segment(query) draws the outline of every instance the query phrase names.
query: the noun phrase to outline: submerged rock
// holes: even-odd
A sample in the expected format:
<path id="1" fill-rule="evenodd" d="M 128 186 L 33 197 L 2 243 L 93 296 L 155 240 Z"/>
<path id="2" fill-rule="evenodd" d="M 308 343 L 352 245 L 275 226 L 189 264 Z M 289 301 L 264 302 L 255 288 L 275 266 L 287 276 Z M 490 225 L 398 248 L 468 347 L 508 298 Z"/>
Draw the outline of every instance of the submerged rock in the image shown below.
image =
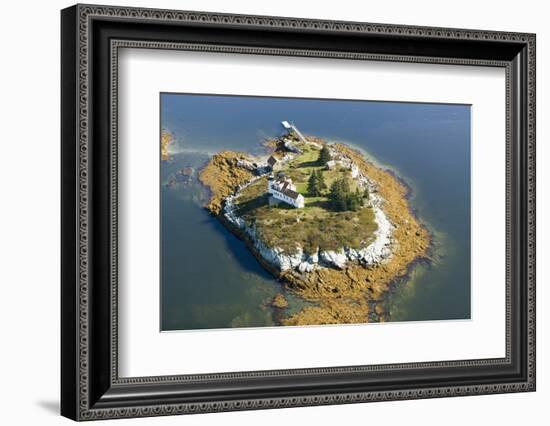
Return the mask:
<path id="1" fill-rule="evenodd" d="M 374 309 L 377 315 L 381 315 L 385 313 L 385 310 L 382 304 L 381 303 L 377 303 Z"/>
<path id="2" fill-rule="evenodd" d="M 271 302 L 271 306 L 281 309 L 288 307 L 288 302 L 285 298 L 283 294 L 279 293 L 278 294 L 274 296 Z"/>

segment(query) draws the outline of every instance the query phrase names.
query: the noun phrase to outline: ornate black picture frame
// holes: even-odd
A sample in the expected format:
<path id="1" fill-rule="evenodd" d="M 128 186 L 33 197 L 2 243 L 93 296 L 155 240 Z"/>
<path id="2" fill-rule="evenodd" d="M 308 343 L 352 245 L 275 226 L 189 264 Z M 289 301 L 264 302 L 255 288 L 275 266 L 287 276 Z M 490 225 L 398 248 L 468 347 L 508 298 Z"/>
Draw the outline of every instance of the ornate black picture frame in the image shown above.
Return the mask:
<path id="1" fill-rule="evenodd" d="M 62 84 L 62 187 L 62 267 L 61 300 L 62 339 L 61 414 L 75 420 L 85 420 L 377 401 L 528 391 L 535 391 L 535 34 L 517 33 L 314 20 L 85 5 L 76 5 L 61 12 Z M 506 71 L 506 197 L 506 354 L 505 358 L 421 363 L 354 366 L 329 366 L 325 368 L 172 376 L 120 378 L 118 374 L 117 281 L 117 52 L 120 47 L 171 49 L 370 60 L 503 67 Z"/>

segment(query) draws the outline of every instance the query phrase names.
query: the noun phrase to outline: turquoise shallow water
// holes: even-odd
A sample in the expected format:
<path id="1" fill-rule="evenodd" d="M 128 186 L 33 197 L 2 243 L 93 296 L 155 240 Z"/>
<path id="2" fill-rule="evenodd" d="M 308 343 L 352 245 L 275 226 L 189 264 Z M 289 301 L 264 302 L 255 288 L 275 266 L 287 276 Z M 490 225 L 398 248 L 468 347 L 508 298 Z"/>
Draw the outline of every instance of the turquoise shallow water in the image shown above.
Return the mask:
<path id="1" fill-rule="evenodd" d="M 415 264 L 409 277 L 396 285 L 384 304 L 391 321 L 467 319 L 470 313 L 470 106 L 456 105 L 314 100 L 299 99 L 161 94 L 161 125 L 175 134 L 177 152 L 169 162 L 163 162 L 161 169 L 161 330 L 273 326 L 282 312 L 265 307 L 265 302 L 281 291 L 281 286 L 260 265 L 244 245 L 200 206 L 208 194 L 196 179 L 196 172 L 207 162 L 210 154 L 225 149 L 262 153 L 261 139 L 282 134 L 281 120 L 292 120 L 303 133 L 348 143 L 371 154 L 377 161 L 393 169 L 411 188 L 411 206 L 434 234 L 434 262 Z M 305 303 L 287 294 L 291 312 L 301 308 Z M 176 171 L 190 166 L 195 173 L 191 178 L 177 176 Z"/>

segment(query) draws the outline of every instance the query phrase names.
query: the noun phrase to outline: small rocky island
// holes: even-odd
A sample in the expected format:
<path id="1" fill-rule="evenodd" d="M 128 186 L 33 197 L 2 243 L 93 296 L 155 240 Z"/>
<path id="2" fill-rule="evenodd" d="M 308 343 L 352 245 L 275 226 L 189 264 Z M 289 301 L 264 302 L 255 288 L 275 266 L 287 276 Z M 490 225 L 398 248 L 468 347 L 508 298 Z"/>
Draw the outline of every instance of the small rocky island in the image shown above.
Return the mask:
<path id="1" fill-rule="evenodd" d="M 166 161 L 170 159 L 170 155 L 169 151 L 170 145 L 172 145 L 174 141 L 173 135 L 168 131 L 168 130 L 164 129 L 161 132 L 161 159 L 162 161 Z"/>
<path id="2" fill-rule="evenodd" d="M 429 232 L 412 213 L 408 200 L 409 189 L 390 171 L 377 166 L 359 152 L 344 144 L 331 144 L 321 138 L 303 135 L 294 124 L 282 121 L 286 132 L 279 138 L 266 141 L 267 154 L 262 157 L 253 157 L 244 153 L 225 151 L 215 154 L 199 174 L 199 179 L 210 191 L 210 198 L 205 207 L 230 230 L 243 240 L 262 265 L 280 280 L 285 289 L 310 302 L 306 308 L 280 319 L 283 325 L 366 323 L 373 318 L 384 319 L 380 303 L 395 281 L 406 276 L 415 261 L 427 258 L 431 240 Z M 283 310 L 287 304 L 281 292 L 270 305 Z"/>

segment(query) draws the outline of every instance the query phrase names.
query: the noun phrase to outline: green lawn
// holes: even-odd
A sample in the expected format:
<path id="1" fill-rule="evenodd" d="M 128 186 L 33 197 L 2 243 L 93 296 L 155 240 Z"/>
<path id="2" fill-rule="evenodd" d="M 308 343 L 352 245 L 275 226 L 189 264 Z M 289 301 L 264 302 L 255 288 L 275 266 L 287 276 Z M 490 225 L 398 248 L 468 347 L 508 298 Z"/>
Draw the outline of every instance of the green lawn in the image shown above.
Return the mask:
<path id="1" fill-rule="evenodd" d="M 236 201 L 238 214 L 250 223 L 254 223 L 261 238 L 270 246 L 282 248 L 289 252 L 295 252 L 297 246 L 301 246 L 307 253 L 313 253 L 318 247 L 322 250 L 333 250 L 345 247 L 361 248 L 369 244 L 377 227 L 372 210 L 366 207 L 356 211 L 336 212 L 331 210 L 326 194 L 318 197 L 310 197 L 307 191 L 307 182 L 312 170 L 321 169 L 328 187 L 337 178 L 350 173 L 346 170 L 326 170 L 316 162 L 320 151 L 310 146 L 299 146 L 304 152 L 282 169 L 293 181 L 305 199 L 305 207 L 299 210 L 285 204 L 269 207 L 267 195 L 267 177 L 263 177 L 242 191 Z M 353 191 L 356 186 L 355 182 L 349 179 Z"/>

